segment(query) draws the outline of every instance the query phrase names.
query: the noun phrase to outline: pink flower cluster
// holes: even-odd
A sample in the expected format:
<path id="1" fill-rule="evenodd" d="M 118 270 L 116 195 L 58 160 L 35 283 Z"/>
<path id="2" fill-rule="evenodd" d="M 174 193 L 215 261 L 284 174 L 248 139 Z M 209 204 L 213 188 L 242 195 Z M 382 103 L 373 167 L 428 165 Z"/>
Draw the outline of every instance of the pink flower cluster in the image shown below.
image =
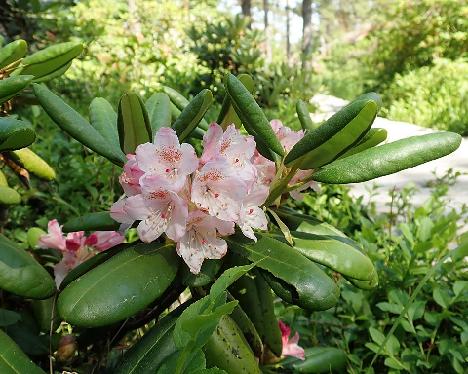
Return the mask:
<path id="1" fill-rule="evenodd" d="M 48 223 L 48 233 L 41 236 L 38 242 L 39 248 L 51 248 L 59 250 L 62 254 L 62 259 L 54 268 L 55 279 L 57 286 L 61 283 L 70 270 L 77 266 L 97 253 L 108 249 L 123 242 L 125 238 L 122 234 L 114 231 L 97 231 L 86 237 L 83 231 L 68 233 L 65 237 L 58 222 L 55 218 Z"/>
<path id="2" fill-rule="evenodd" d="M 126 195 L 111 207 L 111 217 L 121 223 L 122 231 L 132 226 L 135 221 L 139 221 L 137 228 L 139 238 L 144 242 L 152 242 L 165 233 L 167 237 L 177 243 L 176 250 L 186 263 L 192 273 L 198 274 L 205 259 L 221 259 L 227 252 L 227 243 L 221 237 L 233 234 L 236 223 L 247 238 L 257 241 L 253 229 L 265 230 L 267 226 L 267 219 L 262 207 L 268 195 L 270 184 L 276 173 L 275 163 L 258 154 L 253 136 L 242 135 L 232 124 L 225 131 L 218 125 L 213 122 L 204 136 L 202 156 L 198 158 L 193 147 L 186 143 L 180 144 L 175 131 L 169 128 L 162 128 L 156 133 L 154 142 L 139 145 L 134 154 L 127 155 L 127 161 L 119 180 Z M 287 151 L 303 136 L 302 132 L 294 132 L 277 121 L 272 121 L 272 125 Z"/>
<path id="3" fill-rule="evenodd" d="M 279 320 L 279 325 L 282 335 L 282 356 L 293 356 L 303 360 L 305 359 L 305 353 L 303 348 L 298 345 L 299 339 L 299 334 L 297 331 L 291 339 L 290 338 L 291 332 L 291 328 L 286 324 L 283 321 Z"/>

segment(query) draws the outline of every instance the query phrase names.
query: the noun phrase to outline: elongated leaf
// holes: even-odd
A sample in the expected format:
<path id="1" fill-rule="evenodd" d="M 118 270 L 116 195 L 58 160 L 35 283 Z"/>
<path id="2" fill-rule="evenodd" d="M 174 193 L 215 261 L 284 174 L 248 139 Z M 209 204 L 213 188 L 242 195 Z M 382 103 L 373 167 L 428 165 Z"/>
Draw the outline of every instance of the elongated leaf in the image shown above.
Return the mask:
<path id="1" fill-rule="evenodd" d="M 300 100 L 298 100 L 296 104 L 296 112 L 300 123 L 303 130 L 305 131 L 309 130 L 309 131 L 313 130 L 318 127 L 317 125 L 312 122 L 309 111 L 308 110 L 307 105 L 304 101 Z"/>
<path id="2" fill-rule="evenodd" d="M 198 274 L 194 274 L 189 271 L 189 269 L 184 267 L 182 270 L 183 284 L 184 284 L 190 287 L 202 287 L 207 285 L 215 281 L 217 273 L 219 272 L 223 263 L 222 260 L 210 259 L 212 260 L 205 260 L 199 273 Z"/>
<path id="3" fill-rule="evenodd" d="M 19 204 L 21 201 L 21 197 L 19 193 L 14 189 L 7 186 L 0 186 L 0 206 L 6 206 Z"/>
<path id="4" fill-rule="evenodd" d="M 43 299 L 51 296 L 55 291 L 55 283 L 47 271 L 28 253 L 24 250 L 18 247 L 11 241 L 4 236 L 0 234 L 0 288 L 21 296 L 37 299 Z"/>
<path id="5" fill-rule="evenodd" d="M 346 241 L 336 237 L 321 235 L 317 235 L 292 231 L 294 242 L 294 248 L 311 260 L 333 269 L 333 270 L 346 276 L 358 280 L 370 280 L 373 272 L 375 272 L 373 265 L 369 258 Z"/>
<path id="6" fill-rule="evenodd" d="M 73 218 L 67 221 L 63 226 L 63 232 L 89 231 L 114 231 L 119 229 L 120 224 L 111 218 L 109 212 L 98 212 L 94 213 L 89 213 L 79 217 Z"/>
<path id="7" fill-rule="evenodd" d="M 76 57 L 82 53 L 83 45 L 79 42 L 66 42 L 53 45 L 24 58 L 21 63 L 21 67 L 14 72 L 15 74 L 30 75 L 34 75 L 36 79 L 43 77 L 52 73 L 61 68 Z"/>
<path id="8" fill-rule="evenodd" d="M 174 128 L 181 142 L 187 137 L 188 137 L 201 121 L 213 100 L 213 96 L 210 90 L 204 89 L 190 101 L 188 105 L 183 109 L 180 115 L 173 124 L 173 128 Z"/>
<path id="9" fill-rule="evenodd" d="M 17 162 L 31 173 L 39 178 L 49 181 L 54 180 L 56 176 L 55 170 L 44 160 L 39 156 L 31 150 L 27 148 L 16 150 L 9 153 L 9 156 Z"/>
<path id="10" fill-rule="evenodd" d="M 346 353 L 341 349 L 330 347 L 313 347 L 311 348 L 306 348 L 304 354 L 306 360 L 300 360 L 295 358 L 290 361 L 285 367 L 292 367 L 296 373 L 319 373 L 342 372 L 345 370 L 347 362 Z"/>
<path id="11" fill-rule="evenodd" d="M 9 151 L 23 148 L 33 143 L 35 139 L 35 133 L 33 130 L 31 125 L 27 122 L 14 119 L 9 117 L 0 118 L 0 152 Z"/>
<path id="12" fill-rule="evenodd" d="M 3 327 L 11 325 L 17 323 L 21 318 L 20 314 L 16 313 L 16 312 L 1 308 L 0 309 L 0 327 Z"/>
<path id="13" fill-rule="evenodd" d="M 386 140 L 387 136 L 387 131 L 384 129 L 378 128 L 374 128 L 369 130 L 369 132 L 363 137 L 359 143 L 351 148 L 346 152 L 339 158 L 344 158 L 349 156 L 363 151 L 367 149 L 375 146 L 381 143 Z"/>
<path id="14" fill-rule="evenodd" d="M 0 328 L 0 372 L 3 374 L 18 374 L 22 373 L 35 374 L 45 374 L 45 372 L 33 363 L 21 350 L 11 338 L 9 338 Z"/>
<path id="15" fill-rule="evenodd" d="M 63 290 L 59 296 L 57 304 L 59 315 L 68 322 L 79 326 L 94 327 L 108 325 L 133 315 L 147 306 L 162 294 L 170 286 L 176 275 L 179 262 L 173 245 L 162 245 L 158 243 L 138 244 L 131 248 L 127 248 L 72 282 Z"/>
<path id="16" fill-rule="evenodd" d="M 236 128 L 240 128 L 242 124 L 241 120 L 236 113 L 234 108 L 231 103 L 228 93 L 226 93 L 223 100 L 221 109 L 218 118 L 217 123 L 225 130 L 229 125 L 234 124 Z M 247 74 L 239 74 L 237 77 L 241 83 L 245 86 L 250 93 L 253 94 L 255 88 L 254 86 L 254 82 L 251 76 Z"/>
<path id="17" fill-rule="evenodd" d="M 36 83 L 42 83 L 47 82 L 62 75 L 69 69 L 72 64 L 72 61 L 70 61 L 50 73 L 40 77 L 34 79 L 35 84 Z"/>
<path id="18" fill-rule="evenodd" d="M 280 156 L 284 156 L 284 150 L 272 129 L 265 115 L 258 105 L 253 97 L 246 87 L 233 75 L 229 74 L 226 80 L 226 89 L 237 114 L 244 124 L 246 130 L 254 136 L 256 141 L 264 144 L 269 148 Z"/>
<path id="19" fill-rule="evenodd" d="M 171 127 L 171 104 L 170 99 L 168 95 L 164 93 L 154 93 L 145 103 L 152 130 L 152 135 L 153 137 L 158 130 L 163 127 Z"/>
<path id="20" fill-rule="evenodd" d="M 144 143 L 151 142 L 152 138 L 151 126 L 146 109 L 142 100 L 136 93 L 126 93 L 121 98 L 119 103 L 118 118 L 118 129 L 121 149 L 125 154 L 134 153 L 137 146 Z"/>
<path id="21" fill-rule="evenodd" d="M 238 234 L 225 238 L 231 251 L 247 258 L 251 261 L 260 261 L 256 266 L 265 270 L 273 276 L 281 281 L 290 291 L 290 297 L 288 301 L 293 303 L 306 309 L 315 310 L 326 310 L 333 306 L 338 302 L 339 290 L 335 283 L 316 265 L 301 254 L 293 249 L 288 245 L 260 233 L 257 233 L 258 243 L 253 242 Z"/>
<path id="22" fill-rule="evenodd" d="M 377 114 L 377 105 L 373 100 L 367 101 L 356 101 L 342 109 L 315 130 L 308 133 L 298 142 L 294 146 L 286 157 L 285 164 L 289 165 L 298 158 L 297 163 L 301 169 L 313 169 L 324 165 L 334 160 L 360 140 L 369 130 Z"/>
<path id="23" fill-rule="evenodd" d="M 261 372 L 254 355 L 237 324 L 228 316 L 222 316 L 214 332 L 206 344 L 203 349 L 205 353 L 207 365 L 209 367 L 216 367 L 231 373 L 234 367 L 237 373 L 261 374 Z"/>
<path id="24" fill-rule="evenodd" d="M 449 132 L 439 132 L 424 135 L 411 137 L 366 150 L 359 153 L 336 161 L 319 170 L 313 175 L 313 179 L 320 182 L 335 184 L 340 183 L 355 183 L 362 182 L 407 169 L 450 154 L 458 148 L 461 142 L 461 136 L 457 134 Z"/>
<path id="25" fill-rule="evenodd" d="M 165 86 L 163 86 L 163 91 L 170 97 L 171 103 L 173 103 L 175 107 L 179 110 L 179 114 L 189 103 L 189 101 L 181 94 L 175 90 L 169 87 Z M 209 125 L 205 119 L 202 119 L 199 124 L 199 128 L 206 131 L 207 130 Z"/>
<path id="26" fill-rule="evenodd" d="M 110 145 L 108 140 L 104 139 L 81 115 L 68 105 L 58 96 L 49 90 L 45 85 L 33 84 L 33 90 L 41 105 L 47 113 L 59 127 L 84 145 L 118 165 L 121 166 L 126 162 L 126 158 L 124 154 Z"/>
<path id="27" fill-rule="evenodd" d="M 18 60 L 26 54 L 27 50 L 27 44 L 25 40 L 19 39 L 8 44 L 1 48 L 0 49 L 0 69 L 1 69 Z"/>
<path id="28" fill-rule="evenodd" d="M 368 290 L 375 288 L 378 284 L 378 275 L 374 268 L 374 271 L 370 274 L 369 279 L 370 280 L 362 280 L 354 279 L 350 277 L 343 277 L 356 287 L 361 289 Z"/>
<path id="29" fill-rule="evenodd" d="M 101 97 L 95 97 L 92 101 L 89 107 L 89 111 L 90 123 L 102 136 L 105 139 L 112 144 L 115 149 L 120 148 L 120 144 L 118 131 L 117 126 L 117 114 L 110 103 L 105 99 Z"/>
<path id="30" fill-rule="evenodd" d="M 21 76 L 11 77 L 0 80 L 0 104 L 4 103 L 20 92 L 26 87 L 30 84 L 34 77 L 35 76 L 29 75 L 19 75 Z"/>
<path id="31" fill-rule="evenodd" d="M 0 168 L 0 187 L 8 187 L 8 183 L 7 179 L 5 175 Z"/>

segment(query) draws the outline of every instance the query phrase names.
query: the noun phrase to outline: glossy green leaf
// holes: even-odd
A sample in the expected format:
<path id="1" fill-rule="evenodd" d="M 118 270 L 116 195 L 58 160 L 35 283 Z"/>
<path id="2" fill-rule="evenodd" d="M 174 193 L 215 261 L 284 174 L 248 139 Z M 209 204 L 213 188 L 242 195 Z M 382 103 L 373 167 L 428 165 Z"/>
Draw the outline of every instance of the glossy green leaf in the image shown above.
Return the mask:
<path id="1" fill-rule="evenodd" d="M 94 129 L 81 115 L 68 105 L 58 96 L 49 90 L 45 85 L 33 84 L 33 90 L 40 103 L 46 112 L 59 127 L 84 145 L 118 165 L 121 166 L 126 162 L 126 157 L 120 150 L 116 149 L 110 145 L 108 140 L 104 139 L 101 134 Z"/>
<path id="2" fill-rule="evenodd" d="M 109 212 L 104 212 L 89 213 L 69 220 L 63 225 L 63 230 L 66 234 L 68 232 L 85 231 L 114 231 L 119 229 L 120 224 L 111 218 Z"/>
<path id="3" fill-rule="evenodd" d="M 72 61 L 68 61 L 70 62 L 66 63 L 60 67 L 50 73 L 40 77 L 34 79 L 35 84 L 36 83 L 42 83 L 47 82 L 53 79 L 63 75 L 70 67 L 72 65 Z"/>
<path id="4" fill-rule="evenodd" d="M 16 313 L 16 312 L 1 308 L 0 309 L 0 327 L 3 327 L 11 325 L 17 323 L 21 318 L 20 314 Z"/>
<path id="5" fill-rule="evenodd" d="M 188 105 L 184 108 L 179 116 L 174 123 L 173 126 L 181 142 L 190 135 L 193 130 L 197 127 L 201 120 L 212 103 L 213 99 L 213 96 L 210 90 L 204 89 L 191 100 Z"/>
<path id="6" fill-rule="evenodd" d="M 0 206 L 4 206 L 15 205 L 19 204 L 21 201 L 21 197 L 19 193 L 14 189 L 7 186 L 0 186 Z"/>
<path id="7" fill-rule="evenodd" d="M 293 231 L 292 235 L 294 239 L 294 248 L 311 260 L 315 262 L 328 267 L 335 271 L 353 279 L 360 280 L 370 280 L 371 274 L 375 271 L 372 263 L 368 257 L 345 240 L 339 240 L 342 238 L 323 235 L 317 235 Z"/>
<path id="8" fill-rule="evenodd" d="M 56 178 L 56 174 L 54 169 L 44 160 L 34 152 L 28 148 L 21 148 L 23 149 L 16 150 L 9 153 L 10 157 L 35 176 L 44 180 L 51 181 Z"/>
<path id="9" fill-rule="evenodd" d="M 265 115 L 256 102 L 252 95 L 244 85 L 233 75 L 229 74 L 226 79 L 226 89 L 232 104 L 237 114 L 242 121 L 247 131 L 252 135 L 253 135 L 257 143 L 263 143 L 270 149 L 282 157 L 284 154 L 284 150 L 281 144 L 277 138 Z"/>
<path id="10" fill-rule="evenodd" d="M 313 310 L 325 310 L 330 308 L 337 303 L 339 295 L 339 289 L 330 277 L 327 276 L 318 266 L 298 252 L 294 250 L 288 245 L 258 232 L 256 235 L 258 239 L 256 243 L 239 234 L 225 238 L 232 253 L 246 257 L 251 261 L 259 261 L 257 267 L 263 269 L 279 280 L 289 291 L 290 296 L 288 301 L 306 309 Z"/>
<path id="11" fill-rule="evenodd" d="M 145 106 L 139 95 L 132 93 L 126 93 L 120 98 L 118 113 L 118 129 L 121 149 L 125 154 L 134 153 L 137 146 L 144 143 L 151 142 L 152 136 L 151 126 Z"/>
<path id="12" fill-rule="evenodd" d="M 367 149 L 375 146 L 381 143 L 386 140 L 387 136 L 387 132 L 385 129 L 377 128 L 372 128 L 358 143 L 343 154 L 339 158 L 344 158 L 349 156 L 363 151 Z"/>
<path id="13" fill-rule="evenodd" d="M 59 285 L 59 289 L 62 290 L 68 285 L 75 280 L 79 278 L 91 270 L 95 268 L 106 261 L 120 252 L 130 247 L 134 246 L 134 244 L 126 243 L 122 243 L 104 251 L 98 253 L 94 256 L 85 261 L 78 265 L 70 271 L 68 273 Z"/>
<path id="14" fill-rule="evenodd" d="M 32 127 L 29 123 L 24 121 L 18 120 L 8 117 L 0 118 L 0 152 L 1 152 L 19 149 L 26 147 L 33 143 L 35 139 L 35 133 Z"/>
<path id="15" fill-rule="evenodd" d="M 205 353 L 207 365 L 209 367 L 216 367 L 233 374 L 249 373 L 250 374 L 260 374 L 261 372 L 254 355 L 237 324 L 228 316 L 222 316 L 215 330 L 203 349 Z"/>
<path id="16" fill-rule="evenodd" d="M 60 322 L 57 318 L 54 304 L 55 302 L 55 297 L 51 297 L 43 300 L 33 300 L 31 303 L 33 313 L 36 321 L 41 332 L 50 332 L 51 328 L 57 328 Z M 51 319 L 53 319 L 53 323 L 51 323 Z"/>
<path id="17" fill-rule="evenodd" d="M 370 93 L 365 93 L 359 96 L 353 100 L 353 102 L 365 100 L 364 101 L 370 100 L 374 101 L 377 105 L 377 110 L 380 110 L 382 106 L 382 100 L 380 95 L 374 92 L 368 92 Z"/>
<path id="18" fill-rule="evenodd" d="M 309 131 L 313 130 L 318 127 L 317 125 L 312 122 L 309 111 L 308 110 L 307 105 L 304 101 L 300 100 L 298 100 L 296 104 L 296 112 L 300 123 L 303 130 L 305 131 L 309 130 Z"/>
<path id="19" fill-rule="evenodd" d="M 45 231 L 37 227 L 31 227 L 27 232 L 27 242 L 30 248 L 35 248 L 41 236 L 47 234 Z"/>
<path id="20" fill-rule="evenodd" d="M 3 374 L 21 374 L 25 373 L 30 374 L 45 374 L 45 372 L 33 363 L 21 350 L 11 338 L 0 329 L 0 372 Z"/>
<path id="21" fill-rule="evenodd" d="M 110 142 L 115 149 L 119 149 L 120 145 L 119 136 L 117 126 L 117 114 L 110 103 L 105 99 L 101 97 L 96 97 L 91 101 L 89 108 L 89 112 L 90 124 L 101 134 L 103 138 Z"/>
<path id="22" fill-rule="evenodd" d="M 7 179 L 5 175 L 0 168 L 0 187 L 5 186 L 3 187 L 8 187 L 8 183 Z"/>
<path id="23" fill-rule="evenodd" d="M 282 348 L 281 332 L 279 328 L 278 321 L 274 313 L 274 298 L 271 289 L 265 280 L 258 271 L 251 271 L 251 273 L 242 277 L 230 287 L 230 291 L 234 298 L 238 300 L 241 308 L 247 315 L 254 325 L 259 335 L 262 342 L 267 345 L 272 352 L 277 356 L 281 356 Z"/>
<path id="24" fill-rule="evenodd" d="M 0 69 L 1 69 L 20 59 L 26 54 L 27 50 L 27 44 L 25 40 L 19 39 L 8 44 L 1 48 L 0 49 Z"/>
<path id="25" fill-rule="evenodd" d="M 50 74 L 63 67 L 76 57 L 80 55 L 83 49 L 83 45 L 78 42 L 66 42 L 53 45 L 24 58 L 21 63 L 21 67 L 15 71 L 15 74 L 29 75 L 33 75 L 37 78 L 40 78 Z"/>
<path id="26" fill-rule="evenodd" d="M 49 274 L 30 254 L 2 235 L 0 235 L 0 288 L 12 293 L 25 297 L 37 299 L 43 299 L 51 296 L 55 291 L 55 282 Z"/>
<path id="27" fill-rule="evenodd" d="M 170 99 L 168 95 L 164 93 L 155 93 L 151 95 L 145 103 L 152 130 L 152 135 L 153 137 L 158 130 L 163 127 L 171 127 L 171 104 Z"/>
<path id="28" fill-rule="evenodd" d="M 301 169 L 314 169 L 329 163 L 338 157 L 355 144 L 368 132 L 377 114 L 377 105 L 373 100 L 367 101 L 356 101 L 345 107 L 331 117 L 331 118 L 314 130 L 308 133 L 298 142 L 294 146 L 285 158 L 285 164 L 289 166 L 294 162 Z"/>
<path id="29" fill-rule="evenodd" d="M 320 182 L 335 184 L 342 183 L 355 183 L 362 182 L 407 169 L 450 154 L 458 148 L 461 142 L 461 136 L 457 134 L 449 132 L 439 132 L 424 135 L 411 137 L 382 145 L 374 148 L 370 148 L 357 154 L 338 160 L 324 167 L 313 174 L 313 179 Z"/>
<path id="30" fill-rule="evenodd" d="M 213 259 L 209 259 L 204 261 L 201 269 L 198 274 L 194 274 L 189 271 L 188 267 L 183 267 L 182 272 L 183 284 L 192 287 L 202 287 L 207 285 L 215 281 L 217 273 L 219 272 L 223 263 L 222 260 Z"/>
<path id="31" fill-rule="evenodd" d="M 15 76 L 6 78 L 0 80 L 0 104 L 4 103 L 20 92 L 30 84 L 34 77 L 35 76 L 29 75 L 21 75 L 19 76 Z"/>
<path id="32" fill-rule="evenodd" d="M 229 125 L 234 124 L 237 129 L 241 127 L 242 123 L 235 110 L 231 103 L 228 93 L 226 93 L 223 100 L 221 109 L 218 118 L 216 122 L 225 130 Z M 253 79 L 250 75 L 246 74 L 239 74 L 237 77 L 241 83 L 245 86 L 250 93 L 253 94 L 255 88 Z"/>
<path id="33" fill-rule="evenodd" d="M 286 366 L 291 367 L 298 373 L 321 373 L 340 372 L 344 372 L 347 364 L 347 360 L 346 353 L 341 349 L 329 347 L 313 347 L 305 349 L 305 360 L 294 359 Z"/>
<path id="34" fill-rule="evenodd" d="M 173 245 L 162 245 L 158 243 L 138 244 L 131 248 L 127 248 L 72 282 L 60 293 L 57 304 L 59 315 L 69 323 L 85 327 L 97 327 L 107 325 L 129 317 L 146 307 L 161 295 L 170 286 L 176 275 L 179 262 Z"/>
<path id="35" fill-rule="evenodd" d="M 368 280 L 359 280 L 348 277 L 345 276 L 344 278 L 356 287 L 361 289 L 368 290 L 375 288 L 378 284 L 378 275 L 376 270 L 374 268 L 374 270 L 370 275 Z"/>
<path id="36" fill-rule="evenodd" d="M 189 100 L 188 100 L 181 94 L 175 90 L 169 87 L 165 86 L 163 86 L 163 91 L 169 96 L 171 101 L 174 105 L 179 111 L 179 113 L 189 104 Z M 206 130 L 207 130 L 209 125 L 208 124 L 205 119 L 202 119 L 198 125 L 201 129 Z"/>

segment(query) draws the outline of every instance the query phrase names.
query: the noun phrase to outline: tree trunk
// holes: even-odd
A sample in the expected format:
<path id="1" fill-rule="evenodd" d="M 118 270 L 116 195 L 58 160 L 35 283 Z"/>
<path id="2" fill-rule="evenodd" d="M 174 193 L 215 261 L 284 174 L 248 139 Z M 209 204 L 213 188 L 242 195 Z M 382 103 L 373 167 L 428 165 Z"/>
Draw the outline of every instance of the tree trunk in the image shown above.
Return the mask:
<path id="1" fill-rule="evenodd" d="M 302 39 L 302 56 L 301 60 L 303 69 L 308 66 L 308 61 L 310 57 L 312 49 L 312 0 L 303 0 L 302 5 L 302 16 L 303 20 Z"/>
<path id="2" fill-rule="evenodd" d="M 269 22 L 268 18 L 269 14 L 269 4 L 268 0 L 263 0 L 264 22 L 264 28 L 265 48 L 266 60 L 269 64 L 270 63 L 272 58 L 272 54 L 270 42 L 269 29 Z"/>
<path id="3" fill-rule="evenodd" d="M 286 4 L 285 8 L 286 12 L 286 51 L 287 63 L 289 66 L 290 62 L 291 53 L 290 34 L 290 13 L 289 0 L 286 0 Z"/>
<path id="4" fill-rule="evenodd" d="M 247 25 L 250 29 L 251 27 L 251 0 L 241 0 L 241 7 L 243 16 L 248 20 L 248 23 Z"/>

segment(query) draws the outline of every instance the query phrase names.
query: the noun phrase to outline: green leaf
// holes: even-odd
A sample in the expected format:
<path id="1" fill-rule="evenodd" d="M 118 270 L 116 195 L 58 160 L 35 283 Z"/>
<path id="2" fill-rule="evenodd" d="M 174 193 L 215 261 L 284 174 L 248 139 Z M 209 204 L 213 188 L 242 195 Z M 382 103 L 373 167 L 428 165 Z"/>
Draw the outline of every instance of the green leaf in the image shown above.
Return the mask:
<path id="1" fill-rule="evenodd" d="M 22 149 L 16 150 L 9 153 L 9 156 L 32 174 L 39 178 L 47 181 L 51 181 L 56 178 L 56 174 L 54 169 L 44 160 L 34 152 L 28 148 L 24 148 Z"/>
<path id="2" fill-rule="evenodd" d="M 338 237 L 319 235 L 297 232 L 292 231 L 292 235 L 294 239 L 294 248 L 308 258 L 313 261 L 330 268 L 337 272 L 354 279 L 359 280 L 369 281 L 373 272 L 375 271 L 372 263 L 369 258 L 360 251 L 346 241 Z"/>
<path id="3" fill-rule="evenodd" d="M 15 205 L 19 204 L 21 201 L 21 197 L 19 193 L 15 190 L 12 188 L 5 186 L 0 186 L 0 206 L 4 206 Z"/>
<path id="4" fill-rule="evenodd" d="M 27 242 L 30 248 L 36 248 L 39 240 L 42 235 L 46 235 L 47 233 L 43 230 L 37 227 L 31 227 L 27 232 Z"/>
<path id="5" fill-rule="evenodd" d="M 66 65 L 76 57 L 80 55 L 83 49 L 83 45 L 78 42 L 67 42 L 63 43 L 60 43 L 53 45 L 24 58 L 21 63 L 21 67 L 14 72 L 15 74 L 30 75 L 34 75 L 36 79 L 49 75 Z"/>
<path id="6" fill-rule="evenodd" d="M 84 145 L 118 165 L 121 166 L 126 162 L 126 157 L 122 152 L 109 145 L 109 141 L 103 138 L 100 133 L 95 130 L 79 113 L 65 103 L 61 98 L 50 91 L 45 85 L 33 84 L 33 90 L 40 103 L 46 112 L 59 127 Z"/>
<path id="7" fill-rule="evenodd" d="M 229 125 L 234 124 L 236 128 L 241 128 L 242 123 L 233 106 L 229 97 L 227 91 L 223 100 L 221 109 L 218 118 L 216 122 L 225 130 Z M 246 74 L 239 74 L 237 77 L 241 83 L 245 86 L 250 93 L 253 94 L 255 88 L 253 79 L 250 75 Z"/>
<path id="8" fill-rule="evenodd" d="M 0 327 L 4 327 L 7 326 L 12 325 L 18 322 L 21 318 L 20 314 L 16 313 L 16 312 L 1 308 L 0 309 Z"/>
<path id="9" fill-rule="evenodd" d="M 55 283 L 47 271 L 28 253 L 24 250 L 18 247 L 11 241 L 4 236 L 0 234 L 0 288 L 18 295 L 29 298 L 42 299 L 49 297 L 55 292 Z"/>
<path id="10" fill-rule="evenodd" d="M 6 78 L 0 80 L 0 105 L 7 101 L 20 92 L 30 84 L 35 76 L 29 75 L 21 75 L 19 76 L 15 76 Z"/>
<path id="11" fill-rule="evenodd" d="M 101 97 L 95 97 L 92 101 L 89 107 L 89 111 L 90 123 L 102 136 L 106 140 L 111 143 L 114 149 L 120 149 L 120 144 L 118 131 L 117 126 L 117 114 L 110 103 L 105 99 Z"/>
<path id="12" fill-rule="evenodd" d="M 168 95 L 164 93 L 155 93 L 151 95 L 145 103 L 152 130 L 152 138 L 158 130 L 163 127 L 171 127 L 171 104 L 170 99 Z"/>
<path id="13" fill-rule="evenodd" d="M 457 134 L 449 132 L 438 132 L 419 136 L 411 137 L 366 150 L 357 154 L 336 161 L 324 167 L 313 174 L 313 179 L 320 182 L 333 184 L 346 183 L 354 183 L 363 182 L 419 165 L 432 160 L 448 155 L 457 149 L 461 142 L 461 136 Z"/>
<path id="14" fill-rule="evenodd" d="M 447 309 L 450 307 L 451 303 L 451 298 L 449 294 L 449 289 L 444 287 L 436 286 L 435 286 L 433 290 L 433 295 L 434 301 L 442 307 L 442 308 Z"/>
<path id="15" fill-rule="evenodd" d="M 19 39 L 8 44 L 1 48 L 0 49 L 0 69 L 1 69 L 20 59 L 26 54 L 27 50 L 27 44 L 25 40 Z"/>
<path id="16" fill-rule="evenodd" d="M 248 132 L 253 135 L 257 143 L 262 143 L 280 156 L 284 156 L 284 150 L 281 144 L 277 138 L 264 113 L 260 108 L 251 94 L 245 86 L 233 75 L 229 74 L 226 79 L 226 89 L 237 114 L 242 121 Z"/>
<path id="17" fill-rule="evenodd" d="M 377 110 L 377 104 L 371 100 L 366 101 L 356 101 L 348 105 L 332 116 L 331 118 L 314 130 L 309 132 L 299 141 L 294 146 L 285 158 L 285 164 L 290 167 L 293 162 L 301 169 L 315 169 L 329 163 L 337 158 L 361 139 L 369 130 L 376 116 Z"/>
<path id="18" fill-rule="evenodd" d="M 310 348 L 306 348 L 304 354 L 306 360 L 294 359 L 288 366 L 292 366 L 297 373 L 315 373 L 344 372 L 347 362 L 346 353 L 341 349 L 329 347 L 314 347 Z"/>
<path id="19" fill-rule="evenodd" d="M 190 287 L 202 287 L 207 285 L 215 281 L 217 273 L 220 271 L 222 264 L 222 260 L 210 259 L 204 261 L 201 269 L 198 274 L 194 274 L 189 271 L 188 267 L 183 267 L 182 271 L 183 283 L 184 284 Z"/>
<path id="20" fill-rule="evenodd" d="M 28 146 L 34 142 L 36 136 L 31 125 L 27 122 L 8 117 L 0 118 L 0 152 L 15 150 L 23 148 Z"/>
<path id="21" fill-rule="evenodd" d="M 33 363 L 21 350 L 11 338 L 9 338 L 0 328 L 0 372 L 3 374 L 16 374 L 20 373 L 37 374 L 45 374 L 45 372 Z"/>
<path id="22" fill-rule="evenodd" d="M 306 131 L 311 131 L 318 127 L 317 125 L 312 122 L 309 111 L 308 110 L 307 105 L 304 101 L 300 100 L 298 100 L 296 104 L 296 112 L 300 123 L 303 130 Z"/>
<path id="23" fill-rule="evenodd" d="M 234 235 L 226 238 L 230 250 L 234 253 L 247 258 L 251 261 L 259 261 L 257 267 L 267 271 L 276 280 L 275 284 L 280 285 L 286 292 L 279 295 L 287 301 L 309 310 L 327 310 L 337 303 L 339 295 L 339 290 L 335 283 L 314 263 L 288 245 L 261 233 L 257 233 L 258 240 L 256 243 L 239 234 Z M 280 288 L 273 285 L 271 276 L 268 280 L 274 291 L 278 294 Z"/>
<path id="24" fill-rule="evenodd" d="M 97 327 L 107 325 L 129 317 L 146 307 L 161 295 L 170 285 L 175 278 L 179 262 L 173 245 L 163 245 L 155 242 L 147 244 L 137 244 L 130 248 L 125 249 L 72 282 L 60 293 L 57 304 L 59 315 L 69 323 L 85 327 Z"/>
<path id="25" fill-rule="evenodd" d="M 342 155 L 338 158 L 344 158 L 363 151 L 369 148 L 371 148 L 381 143 L 386 140 L 387 136 L 387 132 L 385 129 L 377 128 L 371 128 L 367 134 L 354 146 L 347 151 Z"/>
<path id="26" fill-rule="evenodd" d="M 125 154 L 134 153 L 137 146 L 144 143 L 151 142 L 152 136 L 151 126 L 146 108 L 141 98 L 136 93 L 126 93 L 120 98 L 118 113 L 118 130 L 121 149 Z"/>
<path id="27" fill-rule="evenodd" d="M 239 373 L 260 374 L 261 372 L 257 363 L 254 355 L 237 324 L 228 316 L 222 316 L 214 332 L 203 348 L 206 358 L 207 366 L 219 368 L 231 373 L 234 367 L 238 374 Z"/>
<path id="28" fill-rule="evenodd" d="M 174 123 L 173 126 L 181 142 L 190 135 L 200 122 L 213 101 L 213 96 L 210 90 L 204 89 L 191 100 L 188 105 L 184 108 L 179 116 Z"/>
<path id="29" fill-rule="evenodd" d="M 50 73 L 35 79 L 34 80 L 35 83 L 42 83 L 47 82 L 64 74 L 69 68 L 72 64 L 72 61 L 68 61 L 70 62 L 66 63 L 54 71 Z"/>
<path id="30" fill-rule="evenodd" d="M 85 214 L 81 216 L 73 218 L 69 220 L 64 224 L 62 229 L 66 233 L 70 232 L 83 231 L 114 231 L 119 229 L 120 224 L 111 218 L 109 212 L 98 212 Z"/>

